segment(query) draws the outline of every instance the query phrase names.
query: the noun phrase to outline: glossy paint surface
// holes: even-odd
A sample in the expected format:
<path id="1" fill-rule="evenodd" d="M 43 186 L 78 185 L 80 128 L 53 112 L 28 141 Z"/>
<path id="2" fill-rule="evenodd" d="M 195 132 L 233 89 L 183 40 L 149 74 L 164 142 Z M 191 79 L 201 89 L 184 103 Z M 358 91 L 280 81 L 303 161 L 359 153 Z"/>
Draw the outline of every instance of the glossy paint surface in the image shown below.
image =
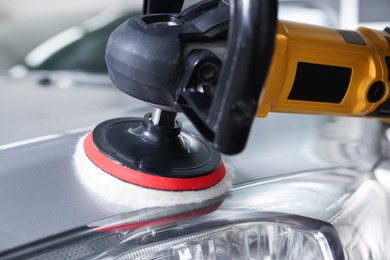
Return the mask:
<path id="1" fill-rule="evenodd" d="M 100 205 L 90 197 L 76 177 L 73 155 L 78 139 L 86 133 L 68 132 L 44 137 L 31 143 L 20 142 L 5 146 L 0 151 L 0 205 L 2 209 L 0 220 L 0 251 L 87 224 L 95 221 L 122 213 Z M 235 169 L 235 185 L 249 183 L 277 176 L 287 176 L 295 173 L 324 170 L 331 171 L 336 168 L 349 168 L 359 176 L 361 171 L 371 172 L 383 149 L 382 145 L 381 124 L 376 121 L 370 120 L 276 114 L 272 114 L 269 118 L 256 121 L 246 150 L 237 156 L 224 157 L 225 162 Z M 280 194 L 280 201 L 283 205 L 289 197 L 292 201 L 297 194 Z M 237 205 L 247 206 L 259 199 L 244 198 Z M 131 114 L 140 116 L 151 108 L 146 106 L 142 109 L 135 109 Z M 311 197 L 313 205 L 321 206 L 321 198 Z M 183 119 L 184 128 L 191 129 L 191 124 Z M 310 215 L 328 220 L 332 215 L 318 216 L 314 214 Z M 257 198 L 263 197 L 262 193 L 249 192 Z"/>

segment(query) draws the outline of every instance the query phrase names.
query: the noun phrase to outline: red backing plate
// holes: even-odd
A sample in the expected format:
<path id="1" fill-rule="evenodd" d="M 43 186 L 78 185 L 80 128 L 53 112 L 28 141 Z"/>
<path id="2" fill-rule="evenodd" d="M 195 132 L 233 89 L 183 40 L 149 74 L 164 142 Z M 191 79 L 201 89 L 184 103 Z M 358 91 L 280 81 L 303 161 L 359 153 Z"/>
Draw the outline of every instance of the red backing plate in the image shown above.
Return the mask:
<path id="1" fill-rule="evenodd" d="M 181 191 L 190 191 L 210 188 L 218 183 L 225 177 L 226 170 L 222 161 L 220 165 L 215 171 L 204 176 L 193 178 L 171 178 L 153 175 L 140 172 L 122 165 L 114 161 L 107 157 L 94 145 L 93 141 L 92 132 L 90 132 L 84 141 L 84 150 L 88 158 L 98 167 L 107 173 L 119 179 L 129 183 L 144 187 L 158 190 Z"/>

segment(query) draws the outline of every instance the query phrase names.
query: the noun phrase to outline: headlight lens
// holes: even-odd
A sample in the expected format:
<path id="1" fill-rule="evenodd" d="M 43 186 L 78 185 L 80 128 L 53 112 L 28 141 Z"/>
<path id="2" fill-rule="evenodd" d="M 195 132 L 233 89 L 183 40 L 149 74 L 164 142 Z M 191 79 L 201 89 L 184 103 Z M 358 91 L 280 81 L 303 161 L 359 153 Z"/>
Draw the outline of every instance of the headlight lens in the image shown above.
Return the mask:
<path id="1" fill-rule="evenodd" d="M 178 260 L 201 259 L 258 259 L 262 260 L 285 259 L 321 259 L 325 260 L 362 259 L 387 259 L 390 246 L 390 220 L 389 207 L 385 190 L 373 177 L 371 173 L 345 169 L 332 170 L 292 175 L 237 187 L 223 200 L 210 201 L 202 204 L 185 205 L 168 208 L 155 208 L 120 214 L 108 219 L 96 222 L 79 230 L 62 234 L 7 252 L 0 253 L 0 258 L 21 259 L 59 259 L 91 259 L 137 259 L 152 260 L 173 259 Z"/>
<path id="2" fill-rule="evenodd" d="M 326 237 L 322 233 L 288 225 L 279 223 L 254 223 L 238 224 L 209 230 L 198 233 L 186 235 L 159 243 L 148 245 L 126 253 L 119 257 L 120 260 L 138 259 L 151 260 L 170 259 L 175 260 L 204 259 L 298 259 L 306 260 L 311 259 L 325 260 L 334 259 Z"/>
<path id="3" fill-rule="evenodd" d="M 256 212 L 246 211 L 238 212 L 222 210 L 224 211 L 210 213 L 215 216 L 211 219 L 206 215 L 198 217 L 198 221 L 188 218 L 177 221 L 171 218 L 166 218 L 167 223 L 159 222 L 154 226 L 153 221 L 141 222 L 134 225 L 121 225 L 73 232 L 74 234 L 68 233 L 67 236 L 48 239 L 23 250 L 13 252 L 16 259 L 25 257 L 36 260 L 47 259 L 107 259 L 128 260 L 132 259 L 153 260 L 227 259 L 246 259 L 261 260 L 282 259 L 323 260 L 344 259 L 343 250 L 336 230 L 331 224 L 318 220 L 300 216 L 271 212 Z M 237 221 L 221 218 L 228 215 L 233 216 Z"/>

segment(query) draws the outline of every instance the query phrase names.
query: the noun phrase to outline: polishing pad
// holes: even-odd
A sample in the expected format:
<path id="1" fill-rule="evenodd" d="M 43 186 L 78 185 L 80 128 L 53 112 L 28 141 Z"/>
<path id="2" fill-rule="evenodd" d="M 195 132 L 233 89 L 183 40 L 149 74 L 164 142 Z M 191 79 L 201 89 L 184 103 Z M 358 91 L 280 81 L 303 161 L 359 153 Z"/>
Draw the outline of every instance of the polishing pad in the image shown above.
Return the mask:
<path id="1" fill-rule="evenodd" d="M 220 196 L 230 190 L 232 185 L 232 170 L 227 170 L 221 159 L 220 154 L 201 140 L 192 135 L 181 130 L 181 125 L 179 121 L 172 127 L 153 126 L 150 122 L 150 117 L 148 113 L 144 119 L 136 118 L 126 118 L 114 119 L 101 123 L 90 133 L 79 141 L 74 158 L 78 176 L 81 182 L 99 203 L 108 206 L 136 209 L 150 207 L 172 206 L 180 204 L 197 203 Z"/>

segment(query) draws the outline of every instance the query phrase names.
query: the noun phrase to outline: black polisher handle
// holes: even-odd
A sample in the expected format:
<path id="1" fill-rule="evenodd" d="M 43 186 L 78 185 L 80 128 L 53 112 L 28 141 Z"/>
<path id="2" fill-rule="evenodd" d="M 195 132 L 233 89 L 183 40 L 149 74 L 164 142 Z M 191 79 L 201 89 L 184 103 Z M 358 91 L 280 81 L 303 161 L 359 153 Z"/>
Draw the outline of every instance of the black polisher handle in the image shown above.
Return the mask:
<path id="1" fill-rule="evenodd" d="M 182 107 L 183 111 L 195 125 L 201 134 L 205 137 L 221 152 L 227 154 L 235 154 L 241 152 L 245 147 L 249 134 L 251 126 L 256 114 L 259 100 L 272 58 L 275 41 L 277 25 L 277 0 L 231 0 L 230 5 L 230 18 L 227 45 L 227 54 L 225 54 L 215 91 L 213 95 L 211 104 L 206 114 L 193 106 Z M 191 94 L 183 90 L 181 94 L 185 100 L 191 99 Z"/>
<path id="2" fill-rule="evenodd" d="M 237 153 L 243 150 L 247 140 L 253 120 L 256 114 L 259 100 L 272 58 L 275 41 L 277 22 L 277 1 L 273 0 L 233 0 L 231 6 L 231 15 L 227 48 L 229 53 L 224 60 L 221 75 L 217 87 L 210 113 L 208 118 L 213 124 L 213 129 L 216 134 L 213 142 L 215 147 L 222 152 L 227 153 Z"/>

